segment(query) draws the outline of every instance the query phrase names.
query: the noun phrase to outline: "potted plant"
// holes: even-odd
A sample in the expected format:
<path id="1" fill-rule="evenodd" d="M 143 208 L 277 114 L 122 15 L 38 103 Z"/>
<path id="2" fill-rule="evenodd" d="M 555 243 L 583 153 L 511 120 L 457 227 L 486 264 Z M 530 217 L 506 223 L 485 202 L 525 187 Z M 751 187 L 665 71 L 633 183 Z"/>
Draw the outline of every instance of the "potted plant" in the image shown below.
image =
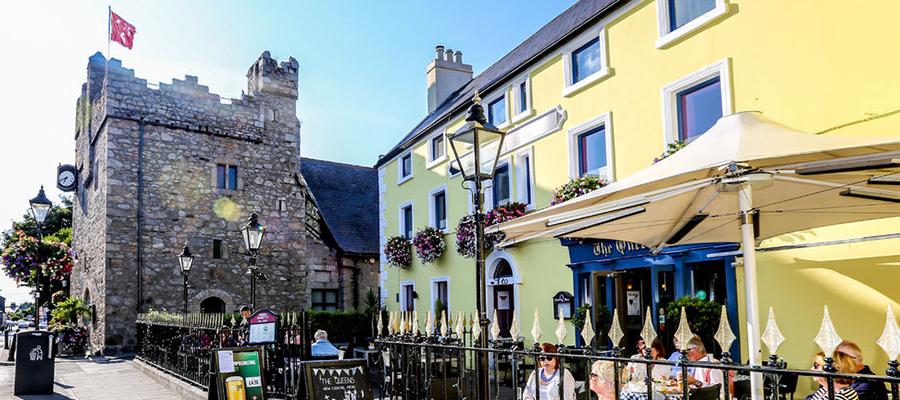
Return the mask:
<path id="1" fill-rule="evenodd" d="M 457 237 L 456 241 L 458 254 L 467 258 L 475 258 L 475 221 L 473 215 L 469 215 L 462 218 L 457 226 Z M 485 219 L 484 223 L 485 227 L 508 221 L 525 215 L 525 204 L 516 202 L 511 202 L 499 206 L 485 213 Z M 492 248 L 503 240 L 506 235 L 502 232 L 490 234 L 485 234 L 484 249 L 487 250 Z"/>

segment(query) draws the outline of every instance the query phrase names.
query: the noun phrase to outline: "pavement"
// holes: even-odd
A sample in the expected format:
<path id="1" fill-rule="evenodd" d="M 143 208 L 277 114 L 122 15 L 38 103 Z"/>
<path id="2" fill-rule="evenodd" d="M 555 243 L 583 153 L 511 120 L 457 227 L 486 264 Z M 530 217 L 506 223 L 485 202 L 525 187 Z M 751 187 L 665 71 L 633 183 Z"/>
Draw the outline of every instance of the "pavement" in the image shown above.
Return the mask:
<path id="1" fill-rule="evenodd" d="M 179 399 L 180 397 L 135 368 L 134 363 L 130 357 L 58 358 L 55 364 L 55 389 L 53 395 L 27 395 L 17 396 L 13 395 L 15 372 L 14 362 L 7 362 L 8 350 L 3 349 L 2 334 L 0 334 L 0 400 L 15 399 L 40 400 L 69 400 L 73 399 L 84 400 L 110 400 Z"/>

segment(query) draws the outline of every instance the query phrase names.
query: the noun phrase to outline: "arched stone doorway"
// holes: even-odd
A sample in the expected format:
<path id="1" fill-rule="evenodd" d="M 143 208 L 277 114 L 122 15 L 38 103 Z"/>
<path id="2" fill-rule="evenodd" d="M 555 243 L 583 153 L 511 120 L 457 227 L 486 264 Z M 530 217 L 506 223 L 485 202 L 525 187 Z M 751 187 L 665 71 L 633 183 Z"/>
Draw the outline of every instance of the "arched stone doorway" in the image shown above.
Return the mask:
<path id="1" fill-rule="evenodd" d="M 237 311 L 231 295 L 224 291 L 219 289 L 206 289 L 192 295 L 189 304 L 190 312 L 195 313 L 200 313 L 201 311 L 205 313 L 212 313 L 209 308 L 203 303 L 210 299 L 209 305 L 217 309 L 221 306 L 222 311 L 216 311 L 216 313 L 222 313 L 232 311 Z M 214 305 L 212 298 L 216 298 L 224 304 L 223 306 L 216 301 Z"/>
<path id="2" fill-rule="evenodd" d="M 200 313 L 209 313 L 220 314 L 226 312 L 226 304 L 223 300 L 218 297 L 213 296 L 207 298 L 200 302 Z"/>

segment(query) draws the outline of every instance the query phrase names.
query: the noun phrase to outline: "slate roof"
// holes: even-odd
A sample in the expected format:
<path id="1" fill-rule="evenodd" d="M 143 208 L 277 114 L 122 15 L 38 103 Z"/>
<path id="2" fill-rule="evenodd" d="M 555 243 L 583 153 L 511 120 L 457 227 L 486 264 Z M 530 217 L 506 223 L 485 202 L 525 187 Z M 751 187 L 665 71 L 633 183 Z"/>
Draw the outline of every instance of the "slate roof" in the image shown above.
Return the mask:
<path id="1" fill-rule="evenodd" d="M 378 168 L 406 149 L 409 145 L 419 140 L 434 126 L 447 121 L 446 119 L 464 110 L 474 96 L 475 88 L 480 93 L 486 93 L 495 85 L 527 68 L 547 53 L 555 50 L 568 39 L 577 35 L 625 0 L 581 0 L 551 21 L 514 49 L 451 95 L 412 129 L 407 135 L 376 163 L 375 168 Z"/>
<path id="2" fill-rule="evenodd" d="M 378 190 L 377 171 L 372 168 L 301 157 L 301 173 L 316 203 L 328 229 L 342 250 L 349 253 L 379 254 L 379 235 Z"/>

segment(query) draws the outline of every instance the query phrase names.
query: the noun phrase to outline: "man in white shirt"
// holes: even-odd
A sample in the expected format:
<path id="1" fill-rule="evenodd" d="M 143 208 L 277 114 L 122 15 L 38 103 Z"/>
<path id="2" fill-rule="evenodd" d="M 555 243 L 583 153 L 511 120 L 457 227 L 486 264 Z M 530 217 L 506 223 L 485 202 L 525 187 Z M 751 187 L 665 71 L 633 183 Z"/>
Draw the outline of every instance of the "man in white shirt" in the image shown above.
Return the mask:
<path id="1" fill-rule="evenodd" d="M 711 386 L 716 384 L 720 384 L 720 397 L 724 397 L 724 377 L 723 370 L 703 367 L 695 367 L 693 373 L 687 377 L 688 384 L 702 387 Z M 694 335 L 686 346 L 687 354 L 688 358 L 692 361 L 701 361 L 718 363 L 719 361 L 707 354 L 704 346 L 699 336 Z"/>

